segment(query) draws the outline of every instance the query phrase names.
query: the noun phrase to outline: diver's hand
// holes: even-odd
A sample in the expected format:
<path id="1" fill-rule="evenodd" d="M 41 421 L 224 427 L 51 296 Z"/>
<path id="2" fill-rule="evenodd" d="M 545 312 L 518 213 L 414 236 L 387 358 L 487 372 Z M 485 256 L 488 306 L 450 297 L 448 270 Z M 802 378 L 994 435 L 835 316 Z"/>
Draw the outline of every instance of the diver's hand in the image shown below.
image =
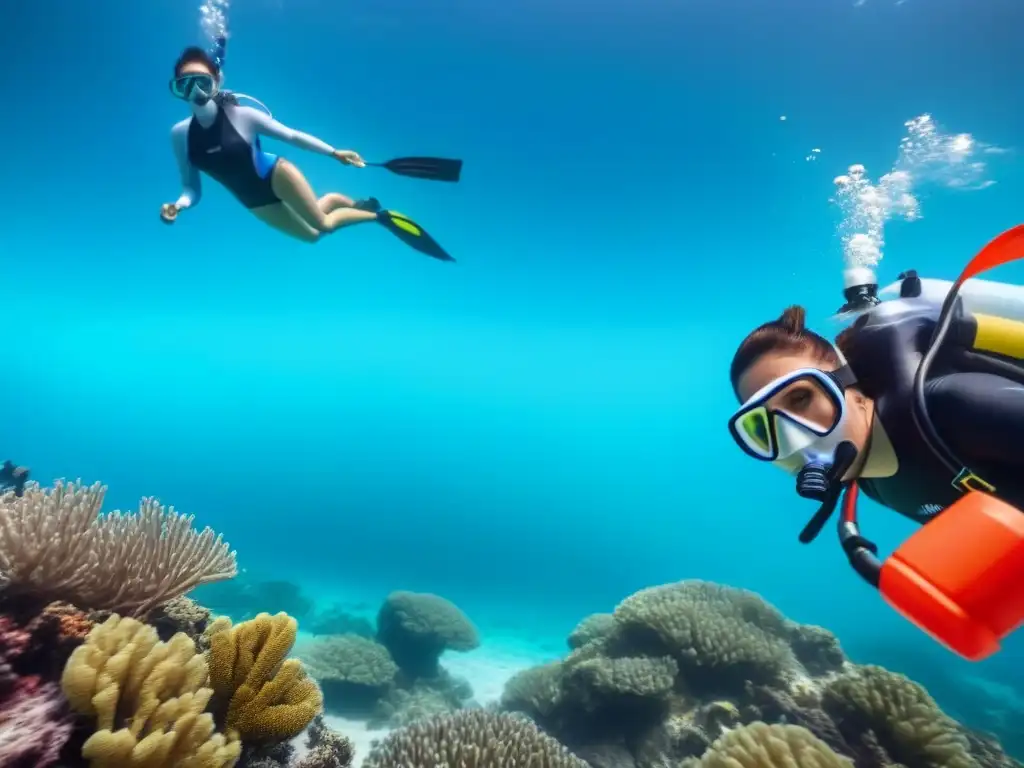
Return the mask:
<path id="1" fill-rule="evenodd" d="M 360 168 L 365 167 L 366 163 L 357 152 L 350 150 L 336 150 L 333 154 L 334 158 L 347 165 L 352 165 Z"/>
<path id="2" fill-rule="evenodd" d="M 175 221 L 180 210 L 176 204 L 168 203 L 161 206 L 160 217 L 162 221 L 168 224 L 171 224 Z"/>

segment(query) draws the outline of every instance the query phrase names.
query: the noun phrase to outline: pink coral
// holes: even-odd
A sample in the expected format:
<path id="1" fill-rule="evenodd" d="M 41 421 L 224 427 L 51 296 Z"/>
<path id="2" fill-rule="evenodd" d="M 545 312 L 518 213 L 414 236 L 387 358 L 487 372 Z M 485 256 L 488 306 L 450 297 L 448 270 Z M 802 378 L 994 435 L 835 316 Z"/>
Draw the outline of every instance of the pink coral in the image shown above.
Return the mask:
<path id="1" fill-rule="evenodd" d="M 5 663 L 0 662 L 0 766 L 7 768 L 47 768 L 57 763 L 62 748 L 70 736 L 73 726 L 72 718 L 56 683 L 42 683 L 37 676 L 16 676 Z"/>

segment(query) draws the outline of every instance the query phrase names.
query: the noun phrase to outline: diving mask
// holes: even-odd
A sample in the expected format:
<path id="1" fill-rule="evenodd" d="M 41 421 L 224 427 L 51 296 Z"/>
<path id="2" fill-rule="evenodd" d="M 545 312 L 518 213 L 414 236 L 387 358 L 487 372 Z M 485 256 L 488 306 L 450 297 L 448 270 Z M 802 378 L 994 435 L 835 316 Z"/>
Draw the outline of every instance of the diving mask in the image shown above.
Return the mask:
<path id="1" fill-rule="evenodd" d="M 810 463 L 827 463 L 831 461 L 836 448 L 844 439 L 844 424 L 846 416 L 844 390 L 856 382 L 851 369 L 845 365 L 831 372 L 810 368 L 799 369 L 776 379 L 755 393 L 733 415 L 728 424 L 730 434 L 744 452 L 755 459 L 772 463 L 792 473 L 798 472 Z"/>
<path id="2" fill-rule="evenodd" d="M 176 97 L 184 100 L 202 104 L 207 102 L 216 95 L 219 89 L 218 79 L 207 73 L 190 73 L 175 78 L 170 81 L 169 86 L 172 94 Z"/>

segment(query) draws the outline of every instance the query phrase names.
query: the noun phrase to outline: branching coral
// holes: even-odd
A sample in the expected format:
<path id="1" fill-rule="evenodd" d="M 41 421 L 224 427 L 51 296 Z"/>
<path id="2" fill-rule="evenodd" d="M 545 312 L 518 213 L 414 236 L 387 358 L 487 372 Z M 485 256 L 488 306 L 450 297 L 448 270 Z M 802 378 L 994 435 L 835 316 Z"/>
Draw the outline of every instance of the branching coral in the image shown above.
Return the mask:
<path id="1" fill-rule="evenodd" d="M 955 722 L 942 711 L 924 688 L 905 677 L 876 666 L 861 666 L 828 684 L 824 694 L 824 707 L 847 727 L 870 728 L 877 733 L 888 751 L 897 759 L 906 764 L 947 768 L 971 768 L 976 765 L 969 752 L 969 743 Z"/>
<path id="2" fill-rule="evenodd" d="M 74 651 L 65 668 L 60 686 L 74 711 L 96 719 L 96 731 L 82 747 L 82 755 L 95 768 L 232 768 L 240 755 L 240 743 L 215 732 L 212 715 L 204 711 L 213 691 L 206 686 L 207 670 L 204 657 L 197 655 L 193 641 L 184 634 L 175 635 L 168 643 L 160 642 L 155 629 L 132 619 L 114 615 L 91 631 L 85 643 Z"/>
<path id="3" fill-rule="evenodd" d="M 438 674 L 438 660 L 444 650 L 469 651 L 479 646 L 479 636 L 476 628 L 460 609 L 449 601 L 437 595 L 399 591 L 389 595 L 378 614 L 378 639 L 389 651 L 400 668 L 411 677 L 430 677 Z"/>
<path id="4" fill-rule="evenodd" d="M 573 755 L 555 740 L 539 731 L 534 724 L 525 718 L 504 714 L 495 714 L 480 710 L 465 710 L 459 713 L 431 718 L 395 731 L 374 747 L 363 763 L 363 768 L 434 768 L 438 766 L 457 766 L 461 768 L 516 768 L 523 765 L 532 768 L 588 768 L 587 764 Z"/>
<path id="5" fill-rule="evenodd" d="M 715 741 L 698 763 L 699 768 L 852 768 L 852 762 L 838 755 L 805 728 L 789 725 L 769 725 L 762 722 L 756 722 L 730 731 Z"/>
<path id="6" fill-rule="evenodd" d="M 143 499 L 136 514 L 100 512 L 106 489 L 98 483 L 89 487 L 61 481 L 46 491 L 31 483 L 20 498 L 9 492 L 0 499 L 0 571 L 9 582 L 9 589 L 45 600 L 63 600 L 85 609 L 104 609 L 132 615 L 144 615 L 149 609 L 204 583 L 231 578 L 236 574 L 235 554 L 209 527 L 200 532 L 192 527 L 193 518 L 161 505 L 152 498 Z"/>
<path id="7" fill-rule="evenodd" d="M 245 741 L 277 741 L 291 738 L 301 733 L 321 710 L 322 696 L 316 684 L 308 678 L 300 661 L 286 658 L 294 643 L 297 629 L 297 622 L 285 613 L 274 615 L 263 614 L 234 626 L 224 620 L 211 627 L 209 658 L 211 684 L 218 697 L 227 704 L 226 727 L 238 732 Z"/>

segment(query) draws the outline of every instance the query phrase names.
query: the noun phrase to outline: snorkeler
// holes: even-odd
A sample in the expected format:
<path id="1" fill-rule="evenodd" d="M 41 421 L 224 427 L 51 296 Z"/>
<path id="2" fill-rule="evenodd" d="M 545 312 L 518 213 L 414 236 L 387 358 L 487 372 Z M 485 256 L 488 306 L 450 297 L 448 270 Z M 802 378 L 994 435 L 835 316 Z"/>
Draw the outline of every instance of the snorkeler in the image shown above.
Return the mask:
<path id="1" fill-rule="evenodd" d="M 731 435 L 746 455 L 796 474 L 797 494 L 822 504 L 799 538 L 805 543 L 814 539 L 844 496 L 838 529 L 840 542 L 853 567 L 900 612 L 966 658 L 979 659 L 998 649 L 998 641 L 1024 620 L 1024 488 L 1024 305 L 1010 309 L 1006 299 L 1013 287 L 981 281 L 964 282 L 989 268 L 1024 256 L 1023 225 L 1003 233 L 982 250 L 954 283 L 945 285 L 937 301 L 923 290 L 923 281 L 913 271 L 900 276 L 899 297 L 870 307 L 832 343 L 804 326 L 804 309 L 795 306 L 751 332 L 740 345 L 731 363 L 730 382 L 741 405 L 728 422 Z M 924 525 L 887 559 L 879 560 L 875 545 L 860 535 L 856 503 L 858 489 L 880 504 Z M 1015 317 L 997 316 L 993 308 Z"/>
<path id="2" fill-rule="evenodd" d="M 27 467 L 17 466 L 7 459 L 0 468 L 0 492 L 9 490 L 13 490 L 16 496 L 22 496 L 25 489 L 25 485 L 29 479 L 30 471 Z"/>
<path id="3" fill-rule="evenodd" d="M 161 206 L 160 219 L 171 225 L 181 212 L 197 204 L 201 195 L 200 171 L 222 184 L 261 221 L 293 238 L 310 243 L 318 242 L 322 236 L 355 224 L 376 221 L 416 250 L 443 261 L 455 261 L 417 224 L 398 212 L 383 210 L 374 197 L 359 202 L 334 191 L 318 199 L 302 172 L 286 159 L 263 151 L 260 136 L 273 137 L 296 147 L 332 157 L 343 164 L 361 168 L 368 165 L 356 151 L 335 149 L 314 136 L 290 129 L 260 110 L 240 105 L 233 93 L 221 91 L 224 39 L 220 39 L 214 56 L 197 47 L 186 48 L 175 64 L 170 88 L 173 95 L 189 104 L 193 115 L 172 127 L 172 142 L 184 189 L 178 201 Z"/>

